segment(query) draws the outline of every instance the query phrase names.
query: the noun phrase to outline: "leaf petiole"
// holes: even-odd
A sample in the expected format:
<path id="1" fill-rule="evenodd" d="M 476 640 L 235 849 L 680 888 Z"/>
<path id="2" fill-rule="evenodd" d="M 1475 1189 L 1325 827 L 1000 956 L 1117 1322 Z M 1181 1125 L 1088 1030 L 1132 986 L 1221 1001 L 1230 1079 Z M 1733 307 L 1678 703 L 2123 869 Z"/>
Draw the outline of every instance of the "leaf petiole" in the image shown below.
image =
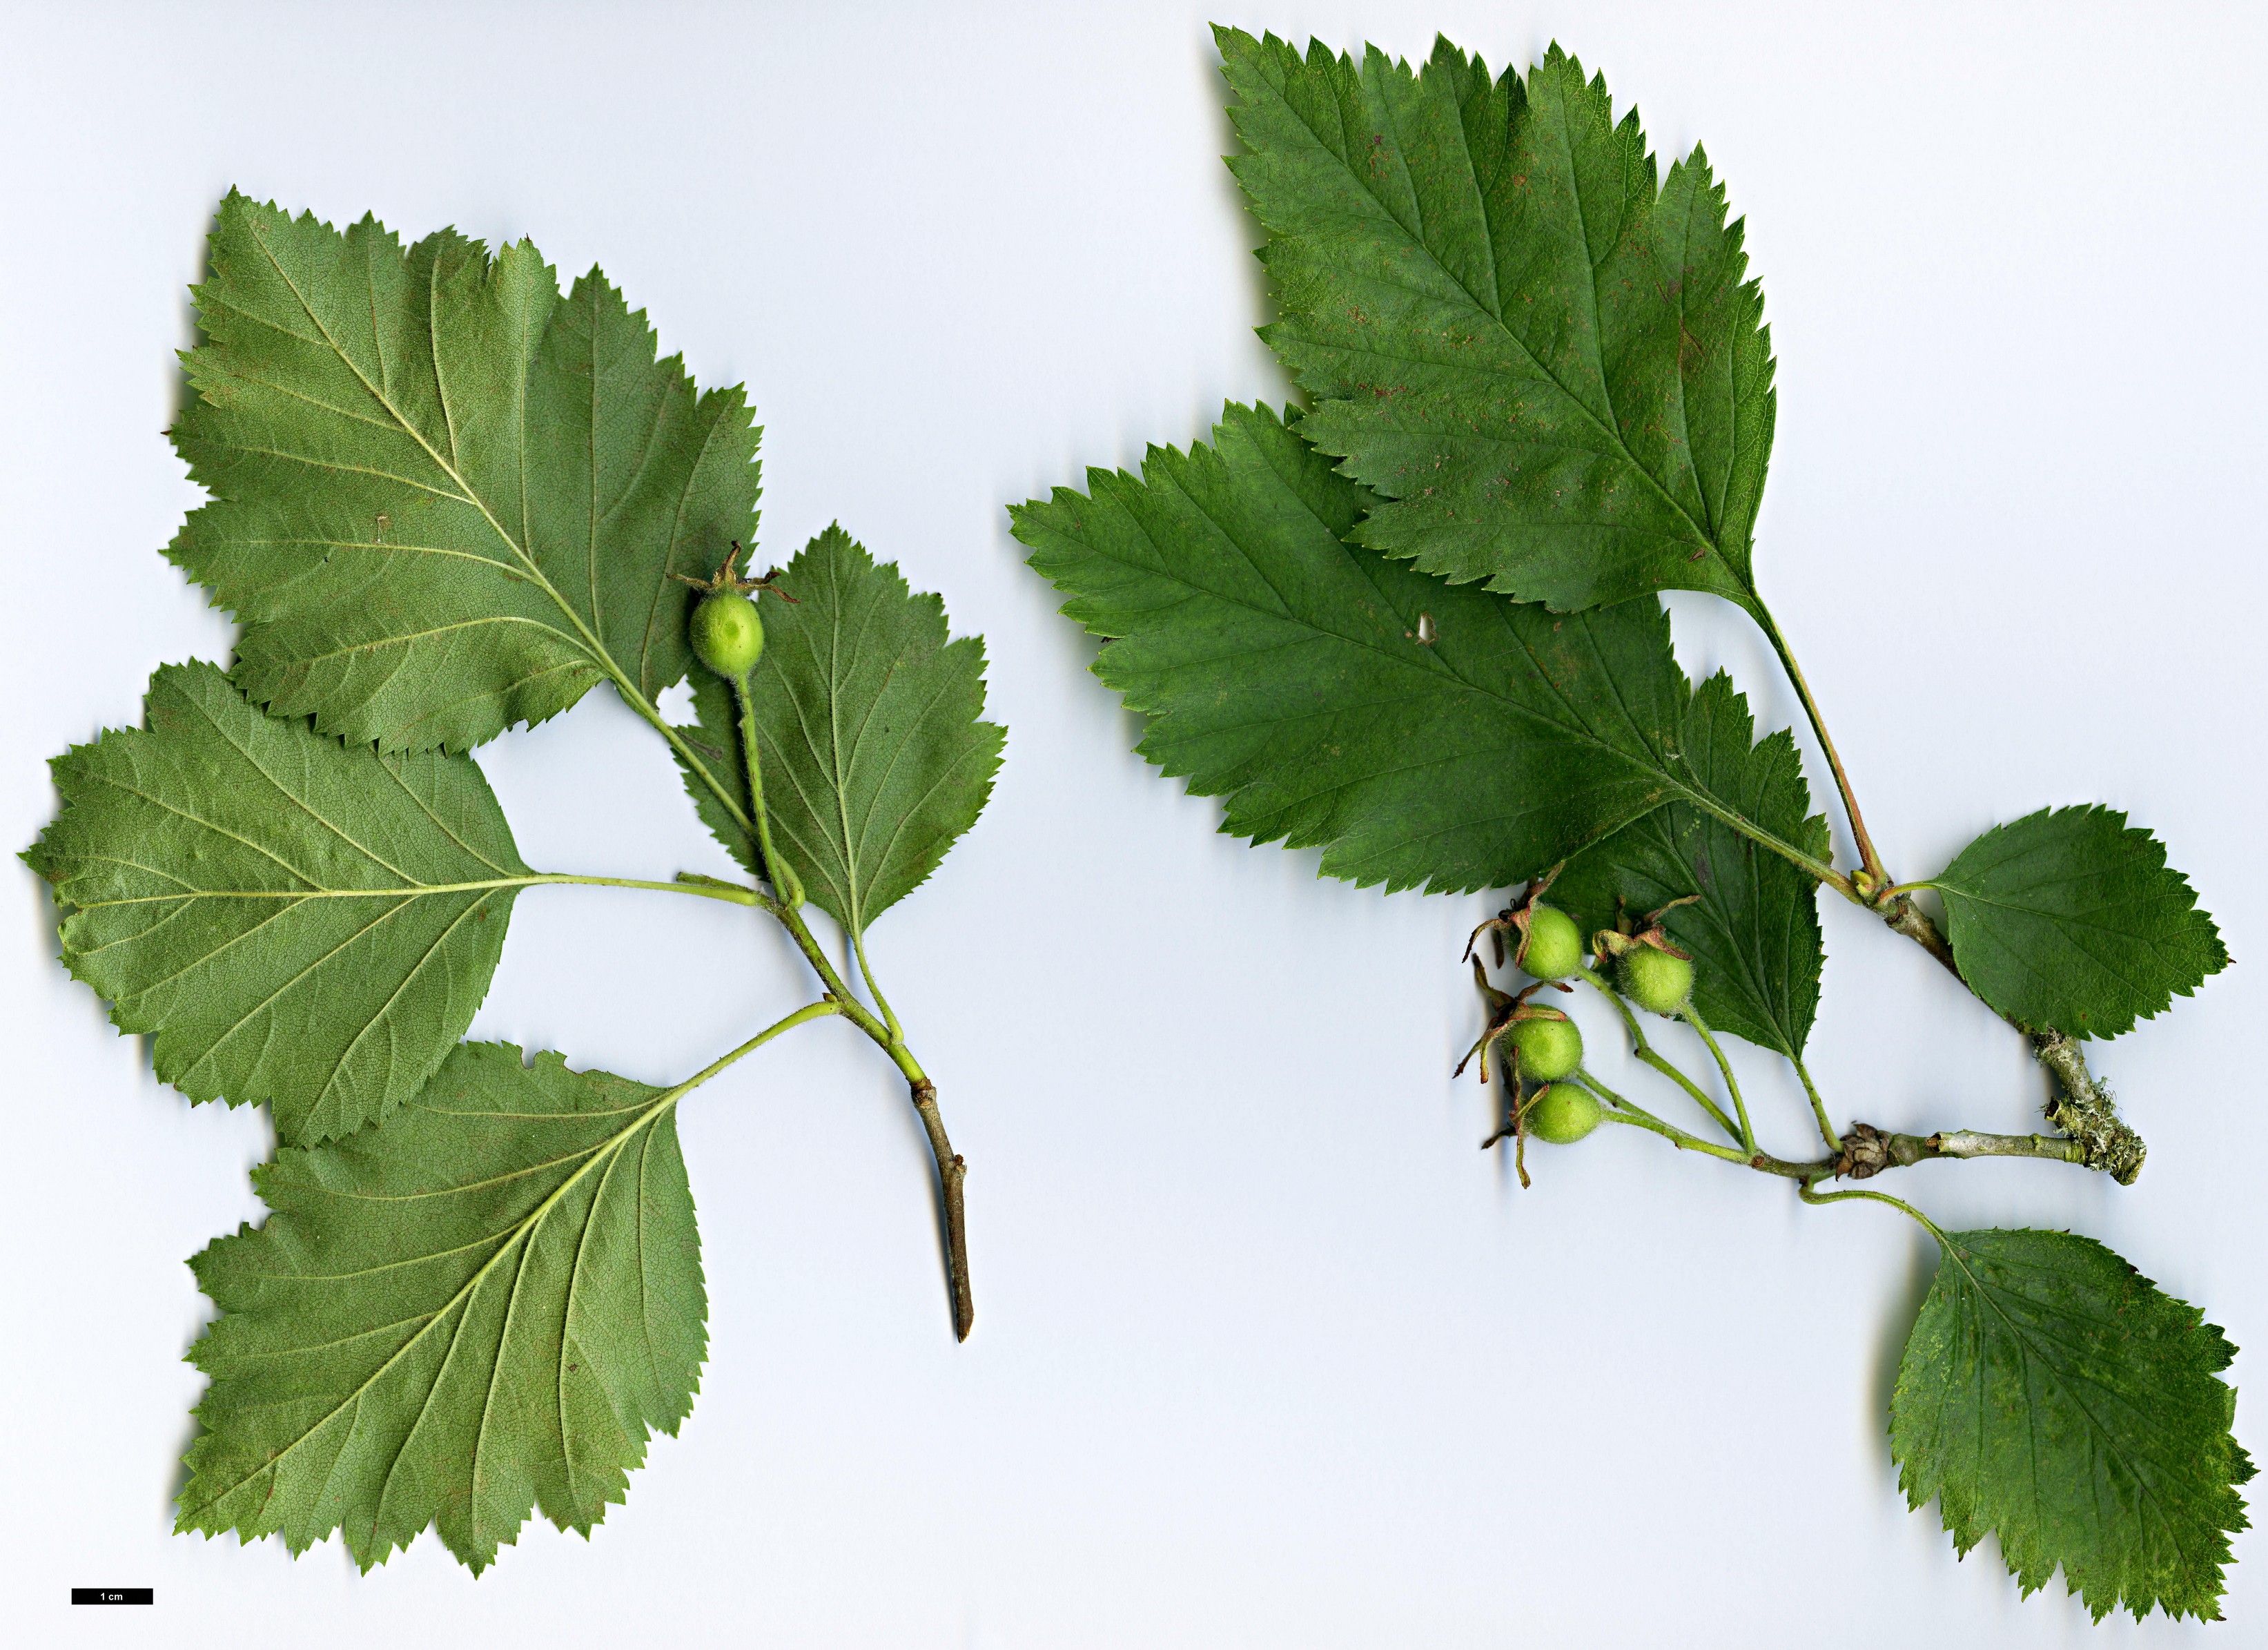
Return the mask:
<path id="1" fill-rule="evenodd" d="M 1822 1193 L 1814 1190 L 1814 1179 L 1800 1179 L 1797 1187 L 1800 1197 L 1807 1204 L 1817 1205 L 1841 1201 L 1860 1199 L 1876 1201 L 1897 1209 L 1918 1223 L 1942 1246 L 1946 1243 L 1945 1234 L 1925 1214 L 1915 1206 L 1889 1194 L 1857 1189 Z"/>
<path id="2" fill-rule="evenodd" d="M 765 1028 L 664 1095 L 664 1101 L 672 1101 L 707 1081 L 768 1042 L 803 1024 L 842 1013 L 840 1003 L 824 998 L 806 1005 Z"/>
<path id="3" fill-rule="evenodd" d="M 1789 1057 L 1806 1090 L 1822 1135 L 1830 1153 L 1840 1153 L 1841 1141 L 1832 1126 L 1822 1099 L 1804 1063 L 1799 1056 L 1791 1054 Z"/>
<path id="4" fill-rule="evenodd" d="M 864 983 L 881 1013 L 892 1042 L 902 1042 L 904 1037 L 901 1025 L 875 978 L 865 950 L 862 931 L 853 930 L 850 936 L 853 950 Z"/>
<path id="5" fill-rule="evenodd" d="M 703 781 L 742 829 L 752 829 L 746 807 L 729 788 L 720 782 L 675 727 L 668 722 L 653 704 L 630 685 L 626 678 L 615 672 L 611 674 L 619 696 L 661 734 L 681 761 Z"/>
<path id="6" fill-rule="evenodd" d="M 1833 775 L 1864 864 L 1858 875 L 1847 878 L 1792 851 L 1727 811 L 1709 808 L 1729 826 L 1776 851 L 1859 906 L 1874 913 L 1893 931 L 1916 941 L 1970 992 L 2027 1038 L 2041 1063 L 2049 1066 L 2062 1093 L 2047 1106 L 2049 1121 L 2086 1136 L 2084 1161 L 2128 1185 L 2138 1176 L 2147 1149 L 2139 1134 L 2117 1114 L 2104 1085 L 2090 1072 L 2074 1041 L 2060 1033 L 2043 1030 L 1991 1003 L 1962 971 L 1946 936 L 1911 898 L 1916 892 L 1940 887 L 1941 876 L 1895 884 L 1882 869 L 1845 772 L 1813 694 L 1777 624 L 1759 598 L 1749 608 L 1764 629 L 1803 706 Z M 1798 1063 L 1823 1132 L 1831 1138 L 1833 1133 L 1807 1073 Z"/>
<path id="7" fill-rule="evenodd" d="M 539 873 L 527 880 L 534 885 L 594 886 L 678 893 L 754 907 L 759 899 L 755 890 L 715 879 L 696 877 L 691 873 L 680 873 L 678 880 L 666 882 L 642 880 L 557 873 Z"/>
<path id="8" fill-rule="evenodd" d="M 1803 707 L 1830 768 L 1850 823 L 1873 900 L 1848 880 L 1836 876 L 1833 883 L 1856 902 L 1872 906 L 1889 880 L 1871 839 L 1853 790 L 1816 702 L 1785 637 L 1759 594 L 1748 608 L 1760 622 Z"/>

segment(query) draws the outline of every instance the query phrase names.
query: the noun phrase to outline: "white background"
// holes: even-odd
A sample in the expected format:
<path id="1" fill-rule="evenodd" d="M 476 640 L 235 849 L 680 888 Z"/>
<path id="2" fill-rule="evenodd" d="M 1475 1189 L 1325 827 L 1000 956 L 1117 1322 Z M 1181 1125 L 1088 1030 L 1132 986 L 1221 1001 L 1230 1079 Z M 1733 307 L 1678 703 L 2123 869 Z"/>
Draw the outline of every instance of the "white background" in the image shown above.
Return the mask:
<path id="1" fill-rule="evenodd" d="M 1802 1210 L 1786 1188 L 1618 1131 L 1532 1159 L 1532 1193 L 1476 1150 L 1489 1101 L 1447 1074 L 1477 1012 L 1456 952 L 1490 902 L 1375 895 L 1315 880 L 1315 855 L 1247 847 L 1130 752 L 1138 726 L 1085 672 L 1094 652 L 1005 533 L 1005 505 L 1205 433 L 1222 401 L 1288 394 L 1251 328 L 1265 316 L 1203 11 L 1183 7 L 5 7 L 0 288 L 0 845 L 28 843 L 54 809 L 44 757 L 138 715 L 155 665 L 228 653 L 232 628 L 158 554 L 197 497 L 165 442 L 210 210 L 230 184 L 329 218 L 534 240 L 567 276 L 600 260 L 705 384 L 747 379 L 764 422 L 765 552 L 779 560 L 836 518 L 986 637 L 1008 757 L 990 813 L 873 945 L 967 1157 L 979 1324 L 965 1347 L 949 1336 L 925 1153 L 900 1083 L 847 1028 L 807 1029 L 704 1090 L 682 1117 L 710 1278 L 711 1353 L 696 1409 L 588 1543 L 538 1523 L 476 1582 L 431 1536 L 364 1579 L 334 1543 L 303 1557 L 167 1533 L 204 1307 L 182 1259 L 259 1210 L 244 1175 L 270 1143 L 264 1116 L 187 1107 L 55 961 L 48 902 L 20 866 L 0 880 L 8 1179 L 0 1284 L 0 1611 L 39 1643 L 729 1642 L 825 1646 L 2268 1643 L 2268 1547 L 2239 1537 L 2224 1627 L 2090 1625 L 2060 1584 L 2021 1602 L 1991 1544 L 1959 1564 L 1933 1514 L 1905 1510 L 1882 1433 L 1889 1378 L 1933 1256 L 1908 1222 L 1873 1204 Z M 2098 1057 L 2153 1149 L 2132 1190 L 2058 1165 L 1931 1165 L 1898 1184 L 1947 1223 L 2063 1226 L 2099 1236 L 2230 1330 L 2256 1455 L 2268 1315 L 2257 1194 L 2262 679 L 2265 33 L 2257 9 L 1248 2 L 1235 21 L 1422 55 L 1438 26 L 1500 66 L 1560 39 L 1641 109 L 1665 158 L 1703 136 L 1749 228 L 1779 358 L 1780 424 L 1758 559 L 1897 873 L 1927 875 L 1979 829 L 2046 804 L 2104 799 L 2159 832 L 2220 922 L 2240 966 Z M 475 1029 L 662 1083 L 802 999 L 788 949 L 731 908 L 599 889 L 530 892 Z M 1895 1127 L 2029 1128 L 2043 1084 L 2014 1040 L 1918 952 L 1837 904 L 1815 1064 L 1837 1113 Z M 532 864 L 645 878 L 725 869 L 649 733 L 607 695 L 480 753 Z M 1734 668 L 1771 726 L 1794 717 L 1755 632 L 1727 608 L 1677 600 L 1682 657 Z M 1744 1060 L 1771 1145 L 1804 1149 L 1800 1094 L 1760 1057 Z M 70 1610 L 67 1587 L 153 1585 L 154 1610 Z"/>

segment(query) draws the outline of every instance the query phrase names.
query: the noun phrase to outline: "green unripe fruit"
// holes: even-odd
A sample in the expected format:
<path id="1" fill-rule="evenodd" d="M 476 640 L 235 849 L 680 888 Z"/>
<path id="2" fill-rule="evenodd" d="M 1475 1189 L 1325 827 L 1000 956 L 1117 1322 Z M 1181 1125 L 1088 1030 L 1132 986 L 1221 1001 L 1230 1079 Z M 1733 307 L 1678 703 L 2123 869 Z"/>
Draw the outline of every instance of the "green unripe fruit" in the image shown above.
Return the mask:
<path id="1" fill-rule="evenodd" d="M 1539 905 L 1530 908 L 1526 941 L 1520 965 L 1532 978 L 1555 980 L 1572 976 L 1580 966 L 1583 952 L 1583 938 L 1572 918 L 1555 909 Z"/>
<path id="2" fill-rule="evenodd" d="M 739 592 L 726 589 L 705 595 L 694 610 L 688 629 L 693 652 L 703 665 L 721 676 L 736 681 L 747 674 L 758 661 L 763 647 L 763 630 L 755 602 Z"/>
<path id="3" fill-rule="evenodd" d="M 1602 1114 L 1599 1101 L 1587 1090 L 1572 1084 L 1556 1083 L 1543 1089 L 1531 1102 L 1525 1119 L 1527 1133 L 1552 1145 L 1570 1145 L 1585 1138 L 1599 1125 Z"/>
<path id="4" fill-rule="evenodd" d="M 1516 1022 L 1506 1038 L 1518 1052 L 1521 1075 L 1546 1082 L 1567 1076 L 1581 1064 L 1583 1046 L 1580 1028 L 1566 1020 L 1535 1019 Z"/>
<path id="5" fill-rule="evenodd" d="M 1624 994 L 1642 1008 L 1660 1014 L 1672 1014 L 1689 999 L 1695 973 L 1690 961 L 1670 955 L 1650 946 L 1640 945 L 1625 953 L 1618 967 L 1617 983 Z"/>

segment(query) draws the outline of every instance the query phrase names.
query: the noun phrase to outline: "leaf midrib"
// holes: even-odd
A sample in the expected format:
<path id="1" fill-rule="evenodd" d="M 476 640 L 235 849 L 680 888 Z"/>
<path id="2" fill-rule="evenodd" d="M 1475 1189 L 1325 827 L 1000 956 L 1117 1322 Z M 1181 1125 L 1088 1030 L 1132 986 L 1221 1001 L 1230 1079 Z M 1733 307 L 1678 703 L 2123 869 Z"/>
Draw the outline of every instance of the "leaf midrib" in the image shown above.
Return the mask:
<path id="1" fill-rule="evenodd" d="M 84 911 L 145 904 L 194 901 L 202 899 L 305 901 L 319 899 L 392 899 L 400 903 L 430 895 L 477 892 L 542 885 L 556 880 L 552 873 L 532 873 L 525 876 L 444 884 L 416 883 L 370 888 L 316 888 L 269 890 L 194 889 L 179 893 L 130 896 L 91 902 L 70 901 L 74 909 Z"/>

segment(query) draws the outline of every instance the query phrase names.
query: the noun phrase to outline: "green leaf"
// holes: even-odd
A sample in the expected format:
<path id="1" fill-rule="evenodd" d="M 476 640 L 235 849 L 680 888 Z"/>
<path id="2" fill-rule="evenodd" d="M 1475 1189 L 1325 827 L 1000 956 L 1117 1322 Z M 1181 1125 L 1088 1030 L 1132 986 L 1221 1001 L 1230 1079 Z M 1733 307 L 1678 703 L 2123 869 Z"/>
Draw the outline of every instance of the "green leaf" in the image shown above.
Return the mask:
<path id="1" fill-rule="evenodd" d="M 1671 802 L 1574 858 L 1550 886 L 1545 899 L 1574 915 L 1587 932 L 1610 925 L 1624 910 L 1635 917 L 1695 894 L 1699 901 L 1668 911 L 1663 924 L 1674 941 L 1695 958 L 1694 1005 L 1712 1027 L 1794 1057 L 1801 1053 L 1815 1014 L 1825 953 L 1816 907 L 1818 885 L 1801 870 L 1699 809 Z M 1747 817 L 1823 862 L 1832 853 L 1828 823 L 1811 808 L 1793 738 L 1782 730 L 1756 743 L 1746 703 L 1721 673 L 1704 683 L 1689 703 L 1678 747 L 1698 782 Z"/>
<path id="2" fill-rule="evenodd" d="M 1953 951 L 1964 979 L 1993 1007 L 2033 1027 L 2101 1038 L 2116 1036 L 2169 1007 L 2173 994 L 2186 995 L 2230 961 L 2214 924 L 2183 875 L 2167 867 L 2164 848 L 2146 831 L 2128 826 L 2124 814 L 2092 806 L 2040 812 L 1980 836 L 1932 883 L 1944 897 Z"/>
<path id="3" fill-rule="evenodd" d="M 2236 1393 L 2219 1378 L 2235 1350 L 2197 1309 L 2163 1293 L 2101 1243 L 2060 1232 L 1988 1230 L 1945 1234 L 1937 1275 L 1904 1351 L 1891 1405 L 1891 1436 L 1908 1501 L 1917 1509 L 1933 1497 L 1962 1555 L 1992 1532 L 2026 1595 L 2043 1586 L 2058 1566 L 2097 1620 L 2122 1603 L 2139 1619 L 2153 1609 L 2216 1620 L 2230 1533 L 2249 1528 L 2238 1486 L 2252 1477 L 2255 1467 L 2230 1432 Z"/>
<path id="4" fill-rule="evenodd" d="M 673 1434 L 689 1411 L 705 1352 L 705 1301 L 694 1209 L 674 1125 L 678 1095 L 600 1072 L 571 1072 L 554 1052 L 526 1066 L 511 1044 L 462 1044 L 425 1092 L 378 1127 L 317 1150 L 283 1149 L 255 1177 L 271 1214 L 261 1227 L 217 1241 L 191 1264 L 220 1314 L 190 1353 L 212 1382 L 199 1406 L 177 1528 L 254 1539 L 280 1531 L 295 1555 L 337 1529 L 364 1571 L 429 1526 L 477 1573 L 538 1507 L 560 1528 L 587 1532 L 619 1500 L 654 1428 Z"/>
<path id="5" fill-rule="evenodd" d="M 1266 409 L 1230 406 L 1210 448 L 1150 449 L 1141 476 L 1089 470 L 1087 497 L 1062 489 L 1011 512 L 1034 566 L 1071 596 L 1064 611 L 1107 641 L 1094 671 L 1149 720 L 1139 750 L 1196 793 L 1226 797 L 1224 829 L 1253 840 L 1322 848 L 1322 871 L 1359 883 L 1463 892 L 1521 882 L 1675 800 L 1726 818 L 1742 785 L 1720 798 L 1683 744 L 1691 695 L 1670 653 L 1667 615 L 1651 600 L 1565 616 L 1431 578 L 1344 540 L 1372 498 Z"/>
<path id="6" fill-rule="evenodd" d="M 480 244 L 444 231 L 407 249 L 371 217 L 342 232 L 230 193 L 210 243 L 210 278 L 195 291 L 205 342 L 184 357 L 195 394 L 172 433 L 178 449 L 214 499 L 193 513 L 168 553 L 244 622 L 236 678 L 279 714 L 313 714 L 320 730 L 387 748 L 466 748 L 565 710 L 603 678 L 643 708 L 689 668 L 685 629 L 692 593 L 669 575 L 709 571 L 754 528 L 755 433 L 740 389 L 696 394 L 677 357 L 658 363 L 653 332 L 595 269 L 562 302 L 552 271 L 525 240 L 490 258 Z"/>
<path id="7" fill-rule="evenodd" d="M 926 879 L 985 807 L 1005 743 L 1005 730 L 983 720 L 983 645 L 973 637 L 951 641 L 940 597 L 912 593 L 893 564 L 879 564 L 836 526 L 810 542 L 777 581 L 792 601 L 760 597 L 766 645 L 753 676 L 753 700 L 773 844 L 793 862 L 809 898 L 856 934 Z M 694 686 L 698 726 L 683 733 L 700 758 L 738 797 L 747 791 L 733 688 L 704 670 Z M 743 866 L 762 874 L 748 831 L 722 807 L 709 786 L 688 770 L 685 780 L 703 818 Z"/>
<path id="8" fill-rule="evenodd" d="M 1670 587 L 1712 592 L 1756 609 L 1750 541 L 1774 425 L 1773 365 L 1759 287 L 1746 276 L 1742 232 L 1698 147 L 1660 183 L 1634 112 L 1616 122 L 1605 85 L 1555 47 L 1522 85 L 1440 41 L 1420 75 L 1371 48 L 1359 67 L 1314 43 L 1304 58 L 1283 41 L 1217 29 L 1245 153 L 1229 163 L 1270 237 L 1263 254 L 1283 317 L 1263 333 L 1304 389 L 1319 398 L 1303 432 L 1387 499 L 1359 527 L 1359 541 L 1450 578 L 1574 610 Z"/>
<path id="9" fill-rule="evenodd" d="M 517 888 L 538 879 L 521 860 L 497 800 L 469 756 L 342 748 L 299 720 L 267 717 L 210 664 L 160 668 L 147 694 L 145 730 L 109 731 L 52 763 L 64 809 L 25 857 L 66 906 L 62 956 L 73 973 L 114 1003 L 113 1020 L 122 1032 L 152 1034 L 155 1072 L 196 1101 L 270 1102 L 283 1139 L 313 1142 L 351 1131 L 415 1095 L 466 1030 L 496 968 Z"/>

